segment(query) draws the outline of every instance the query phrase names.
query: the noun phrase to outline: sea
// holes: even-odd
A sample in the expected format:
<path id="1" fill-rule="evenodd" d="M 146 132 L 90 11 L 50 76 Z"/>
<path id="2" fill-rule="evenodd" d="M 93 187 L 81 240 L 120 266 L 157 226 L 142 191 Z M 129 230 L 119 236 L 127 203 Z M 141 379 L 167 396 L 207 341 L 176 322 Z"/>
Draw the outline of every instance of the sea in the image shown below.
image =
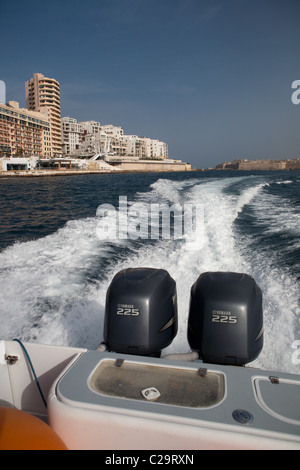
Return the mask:
<path id="1" fill-rule="evenodd" d="M 0 338 L 95 349 L 103 339 L 103 330 L 106 292 L 114 275 L 124 268 L 145 267 L 164 268 L 176 280 L 178 304 L 178 333 L 172 343 L 163 353 L 191 351 L 186 337 L 191 287 L 201 273 L 209 271 L 224 271 L 241 272 L 251 275 L 262 290 L 264 323 L 264 347 L 258 358 L 249 365 L 260 368 L 300 374 L 300 288 L 300 171 L 251 172 L 231 171 L 100 174 L 47 177 L 9 177 L 0 179 Z M 149 236 L 139 234 L 138 225 L 133 225 L 135 232 L 122 237 L 116 228 L 122 223 L 120 201 L 125 201 L 129 210 L 139 205 L 145 208 L 160 207 L 198 207 L 200 220 L 193 221 L 194 232 L 190 235 L 175 236 L 172 232 L 172 213 L 169 235 Z M 129 217 L 134 221 L 139 220 L 131 210 Z"/>

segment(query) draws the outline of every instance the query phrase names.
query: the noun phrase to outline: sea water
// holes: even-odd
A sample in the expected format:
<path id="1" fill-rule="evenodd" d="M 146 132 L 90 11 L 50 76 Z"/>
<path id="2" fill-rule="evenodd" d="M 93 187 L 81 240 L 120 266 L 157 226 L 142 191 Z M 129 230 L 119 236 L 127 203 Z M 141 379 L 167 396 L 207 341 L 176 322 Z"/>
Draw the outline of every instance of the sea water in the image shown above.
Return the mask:
<path id="1" fill-rule="evenodd" d="M 300 304 L 299 297 L 300 275 L 300 173 L 296 171 L 282 172 L 248 172 L 210 171 L 206 172 L 135 174 L 109 174 L 32 178 L 4 178 L 0 183 L 0 338 L 79 347 L 94 349 L 102 341 L 106 290 L 114 275 L 122 269 L 129 267 L 153 267 L 166 269 L 177 283 L 179 327 L 177 336 L 164 353 L 189 351 L 187 329 L 190 289 L 200 274 L 207 271 L 225 271 L 244 272 L 253 276 L 263 293 L 264 328 L 264 349 L 252 366 L 300 374 L 300 361 L 297 349 L 300 345 Z M 189 247 L 189 240 L 185 238 L 163 237 L 156 239 L 141 237 L 123 237 L 99 238 L 99 206 L 109 204 L 116 209 L 105 218 L 107 227 L 114 224 L 119 210 L 119 199 L 126 196 L 129 207 L 138 202 L 148 208 L 154 204 L 180 205 L 188 204 L 202 208 L 201 233 L 198 246 Z"/>

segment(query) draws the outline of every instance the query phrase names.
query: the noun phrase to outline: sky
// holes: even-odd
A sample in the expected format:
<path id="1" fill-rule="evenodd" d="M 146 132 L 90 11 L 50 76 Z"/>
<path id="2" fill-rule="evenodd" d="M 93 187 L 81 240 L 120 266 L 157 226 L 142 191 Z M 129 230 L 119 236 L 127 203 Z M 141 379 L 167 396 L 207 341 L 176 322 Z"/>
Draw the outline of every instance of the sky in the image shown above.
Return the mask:
<path id="1" fill-rule="evenodd" d="M 292 102 L 293 82 L 300 79 L 300 0 L 58 0 L 0 0 L 0 79 L 6 84 L 6 101 L 15 100 L 25 107 L 25 82 L 38 72 L 59 81 L 61 90 L 61 115 L 75 118 L 79 121 L 91 120 L 123 127 L 125 134 L 133 134 L 161 140 L 168 144 L 169 157 L 191 163 L 193 168 L 213 168 L 219 163 L 241 158 L 253 159 L 262 158 L 300 158 L 300 106 Z"/>

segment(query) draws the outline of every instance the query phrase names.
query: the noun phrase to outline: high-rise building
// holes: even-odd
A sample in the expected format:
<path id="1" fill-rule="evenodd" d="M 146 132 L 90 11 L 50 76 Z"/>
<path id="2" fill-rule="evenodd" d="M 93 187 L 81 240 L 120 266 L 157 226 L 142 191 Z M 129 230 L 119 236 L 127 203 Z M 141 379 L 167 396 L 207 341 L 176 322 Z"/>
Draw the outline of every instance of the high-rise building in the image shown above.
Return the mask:
<path id="1" fill-rule="evenodd" d="M 34 73 L 32 78 L 25 83 L 26 105 L 28 110 L 38 111 L 43 113 L 47 113 L 50 125 L 51 151 L 51 156 L 58 156 L 62 154 L 61 120 L 60 103 L 60 86 L 58 81 L 53 78 L 48 78 L 40 73 Z"/>

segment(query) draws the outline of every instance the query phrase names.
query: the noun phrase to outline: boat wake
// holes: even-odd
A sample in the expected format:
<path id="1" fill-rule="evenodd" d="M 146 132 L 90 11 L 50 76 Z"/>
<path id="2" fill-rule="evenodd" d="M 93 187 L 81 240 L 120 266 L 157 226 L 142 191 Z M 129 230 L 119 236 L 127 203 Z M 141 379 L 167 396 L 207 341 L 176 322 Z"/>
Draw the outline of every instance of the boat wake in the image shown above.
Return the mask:
<path id="1" fill-rule="evenodd" d="M 103 338 L 103 325 L 106 291 L 113 276 L 124 267 L 153 267 L 166 269 L 177 283 L 179 329 L 177 336 L 166 352 L 186 352 L 190 349 L 187 340 L 187 324 L 191 286 L 201 273 L 208 271 L 226 271 L 245 272 L 253 276 L 263 293 L 265 336 L 265 343 L 261 355 L 252 365 L 266 369 L 275 369 L 299 374 L 299 365 L 292 363 L 293 341 L 300 339 L 299 316 L 299 281 L 288 266 L 282 266 L 279 247 L 262 246 L 262 224 L 275 237 L 282 225 L 276 202 L 278 196 L 268 193 L 268 181 L 261 177 L 243 177 L 192 179 L 180 181 L 168 179 L 159 179 L 143 192 L 136 193 L 131 203 L 153 204 L 157 203 L 197 205 L 203 207 L 203 224 L 199 246 L 190 250 L 189 239 L 127 239 L 101 240 L 97 235 L 98 216 L 69 221 L 66 225 L 51 235 L 32 241 L 14 244 L 0 253 L 1 337 L 8 339 L 16 337 L 23 340 L 51 344 L 95 348 Z M 295 212 L 285 209 L 288 230 L 298 230 Z M 108 225 L 116 222 L 112 215 L 107 220 Z"/>

